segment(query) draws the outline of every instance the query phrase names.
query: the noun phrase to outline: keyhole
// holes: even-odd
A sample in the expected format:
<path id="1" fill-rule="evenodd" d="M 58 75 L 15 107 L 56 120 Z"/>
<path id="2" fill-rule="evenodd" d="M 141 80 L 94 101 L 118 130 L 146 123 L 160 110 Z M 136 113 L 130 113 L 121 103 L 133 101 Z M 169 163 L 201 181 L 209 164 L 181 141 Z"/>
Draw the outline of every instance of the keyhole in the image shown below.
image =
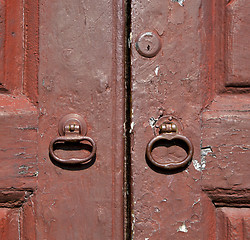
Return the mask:
<path id="1" fill-rule="evenodd" d="M 148 45 L 147 48 L 148 52 L 150 49 L 150 45 Z"/>

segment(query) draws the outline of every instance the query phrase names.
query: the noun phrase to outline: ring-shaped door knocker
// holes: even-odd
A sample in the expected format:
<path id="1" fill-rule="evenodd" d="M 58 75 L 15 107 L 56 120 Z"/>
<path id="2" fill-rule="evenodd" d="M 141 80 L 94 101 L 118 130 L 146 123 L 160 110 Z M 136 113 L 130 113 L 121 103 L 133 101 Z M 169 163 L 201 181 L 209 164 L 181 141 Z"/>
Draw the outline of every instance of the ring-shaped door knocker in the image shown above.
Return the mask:
<path id="1" fill-rule="evenodd" d="M 50 142 L 49 149 L 49 153 L 51 157 L 54 160 L 60 163 L 65 164 L 71 164 L 71 165 L 87 163 L 91 161 L 92 160 L 96 153 L 96 145 L 95 141 L 91 138 L 86 136 L 84 136 L 87 132 L 86 124 L 84 120 L 80 115 L 76 114 L 69 114 L 64 117 L 63 117 L 59 123 L 59 127 L 58 131 L 61 136 L 55 138 Z M 83 158 L 76 158 L 64 159 L 57 156 L 54 151 L 55 145 L 56 143 L 60 142 L 67 143 L 65 142 L 74 143 L 79 143 L 83 141 L 86 141 L 90 143 L 92 148 L 90 153 L 87 157 Z"/>
<path id="2" fill-rule="evenodd" d="M 146 148 L 146 156 L 150 163 L 157 167 L 158 168 L 166 170 L 176 170 L 185 167 L 192 159 L 194 151 L 193 145 L 191 141 L 186 137 L 177 133 L 177 127 L 175 123 L 168 121 L 170 122 L 163 122 L 160 127 L 159 135 L 150 140 Z M 180 146 L 182 146 L 186 152 L 186 157 L 176 162 L 177 161 L 166 161 L 165 163 L 161 163 L 156 160 L 152 155 L 152 153 L 153 149 L 157 147 L 157 146 L 161 141 L 165 141 L 169 143 L 174 145 L 178 142 Z"/>

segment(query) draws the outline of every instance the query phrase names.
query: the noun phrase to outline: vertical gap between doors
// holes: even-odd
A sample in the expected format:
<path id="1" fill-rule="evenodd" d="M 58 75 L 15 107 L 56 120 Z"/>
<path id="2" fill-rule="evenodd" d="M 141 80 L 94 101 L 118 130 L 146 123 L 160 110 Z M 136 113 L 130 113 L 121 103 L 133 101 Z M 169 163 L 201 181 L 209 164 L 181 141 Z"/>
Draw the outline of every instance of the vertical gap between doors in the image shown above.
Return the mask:
<path id="1" fill-rule="evenodd" d="M 131 20 L 131 0 L 125 0 L 125 39 L 124 37 L 125 43 L 124 42 L 125 50 L 125 90 L 125 150 L 124 173 L 124 239 L 128 240 L 132 240 L 132 233 L 131 208 L 132 204 L 131 199 L 131 139 L 130 133 L 132 113 L 131 85 L 131 50 L 130 46 Z"/>

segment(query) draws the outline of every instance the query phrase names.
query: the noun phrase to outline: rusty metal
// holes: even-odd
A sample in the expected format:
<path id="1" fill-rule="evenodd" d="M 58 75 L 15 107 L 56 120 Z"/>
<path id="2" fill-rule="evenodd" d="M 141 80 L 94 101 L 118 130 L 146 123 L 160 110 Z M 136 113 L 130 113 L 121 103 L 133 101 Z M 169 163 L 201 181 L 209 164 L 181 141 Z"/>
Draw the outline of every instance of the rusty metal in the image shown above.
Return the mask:
<path id="1" fill-rule="evenodd" d="M 171 123 L 172 128 L 175 124 L 176 128 L 176 133 L 178 129 L 178 132 L 181 133 L 184 127 L 183 126 L 181 122 L 177 117 L 170 115 L 164 115 L 156 119 L 154 126 L 154 135 L 156 136 L 160 134 L 160 131 L 162 131 L 162 128 L 166 127 L 166 123 Z"/>
<path id="2" fill-rule="evenodd" d="M 50 156 L 55 160 L 60 163 L 67 164 L 80 164 L 89 162 L 95 156 L 96 152 L 96 145 L 93 139 L 89 137 L 85 136 L 60 136 L 55 138 L 50 142 L 49 149 Z M 88 141 L 92 146 L 92 150 L 90 154 L 85 158 L 80 159 L 80 158 L 63 159 L 57 156 L 54 151 L 54 145 L 59 142 L 80 142 L 82 141 Z"/>
<path id="3" fill-rule="evenodd" d="M 56 137 L 50 142 L 49 147 L 49 153 L 52 158 L 56 161 L 60 163 L 67 164 L 80 164 L 89 162 L 95 156 L 96 152 L 96 144 L 94 140 L 92 138 L 85 136 L 87 132 L 86 122 L 84 120 L 81 115 L 75 114 L 68 114 L 61 119 L 59 123 L 58 131 L 61 136 L 57 137 Z M 67 143 L 68 142 L 74 142 L 78 143 L 82 141 L 87 141 L 91 144 L 92 148 L 92 150 L 88 156 L 84 158 L 77 158 L 63 159 L 57 156 L 54 151 L 54 147 L 56 143 L 61 142 Z"/>
<path id="4" fill-rule="evenodd" d="M 70 134 L 72 135 L 73 134 L 86 135 L 87 133 L 87 128 L 86 123 L 82 116 L 73 113 L 65 116 L 60 120 L 58 128 L 59 135 L 62 136 Z"/>
<path id="5" fill-rule="evenodd" d="M 157 55 L 161 48 L 161 40 L 159 36 L 156 32 L 152 31 L 149 31 L 141 33 L 138 37 L 137 37 L 135 45 L 136 49 L 140 55 L 145 56 L 143 57 L 151 58 Z"/>
<path id="6" fill-rule="evenodd" d="M 177 132 L 177 128 L 176 124 L 172 123 L 163 123 L 160 127 L 160 134 L 165 133 Z"/>
<path id="7" fill-rule="evenodd" d="M 155 137 L 148 142 L 146 149 L 146 155 L 148 160 L 154 165 L 159 168 L 167 170 L 172 170 L 182 168 L 186 166 L 192 159 L 193 154 L 194 150 L 192 142 L 186 137 L 182 135 L 177 134 L 177 127 L 175 123 L 171 122 L 163 122 L 160 126 L 160 132 L 159 130 L 160 135 Z M 173 162 L 169 161 L 165 163 L 159 163 L 152 155 L 152 150 L 157 147 L 157 143 L 161 142 L 159 141 L 164 141 L 171 142 L 175 146 L 176 142 L 180 142 L 182 147 L 183 147 L 187 154 L 185 158 L 177 162 Z M 172 117 L 168 119 L 173 119 Z"/>

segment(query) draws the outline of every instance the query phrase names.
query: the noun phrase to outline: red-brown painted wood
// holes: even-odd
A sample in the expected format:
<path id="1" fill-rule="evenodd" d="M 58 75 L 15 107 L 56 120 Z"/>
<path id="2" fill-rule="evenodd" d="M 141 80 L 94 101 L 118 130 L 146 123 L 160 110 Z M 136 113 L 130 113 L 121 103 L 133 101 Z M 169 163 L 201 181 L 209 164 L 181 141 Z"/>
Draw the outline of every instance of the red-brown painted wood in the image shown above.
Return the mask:
<path id="1" fill-rule="evenodd" d="M 124 220 L 123 212 L 124 146 L 124 126 L 125 110 L 124 78 L 125 26 L 124 1 L 87 1 L 11 0 L 0 2 L 0 158 L 0 239 L 122 239 Z M 131 96 L 132 111 L 131 134 L 132 235 L 133 239 L 249 239 L 249 221 L 250 190 L 249 181 L 249 81 L 248 77 L 249 47 L 247 43 L 249 30 L 249 2 L 245 0 L 216 0 L 162 1 L 151 0 L 147 1 L 132 1 L 131 64 Z M 180 134 L 191 140 L 194 146 L 194 155 L 191 165 L 174 172 L 152 169 L 144 157 L 147 144 L 154 135 L 152 122 L 164 114 L 171 114 L 184 125 Z M 83 116 L 87 124 L 88 136 L 96 141 L 97 151 L 95 159 L 88 165 L 70 166 L 58 164 L 49 157 L 48 147 L 51 140 L 58 135 L 58 124 L 61 118 L 70 113 L 76 113 Z M 141 56 L 135 47 L 136 38 L 145 31 L 159 35 L 161 46 L 156 46 L 158 53 Z M 155 158 L 163 162 L 167 154 L 175 161 L 186 156 L 182 146 L 173 146 L 167 149 L 161 146 L 152 151 Z M 87 148 L 82 151 L 63 146 L 56 152 L 63 158 L 88 153 Z"/>
<path id="2" fill-rule="evenodd" d="M 23 87 L 22 82 L 23 84 L 23 79 L 22 72 L 23 74 L 24 52 L 23 44 L 24 42 L 23 36 L 24 32 L 23 11 L 23 2 L 20 0 L 17 1 L 13 0 L 5 1 L 5 30 L 4 35 L 5 33 L 4 44 L 4 59 L 2 59 L 4 62 L 4 73 L 3 84 L 7 89 L 15 94 L 22 92 Z"/>
<path id="3" fill-rule="evenodd" d="M 33 12 L 33 8 L 26 2 L 25 7 L 22 1 L 1 1 L 0 10 L 1 8 L 1 68 L 0 81 L 1 85 L 0 96 L 0 157 L 1 162 L 0 175 L 0 201 L 1 223 L 0 238 L 4 240 L 15 239 L 36 239 L 36 231 L 35 226 L 36 222 L 34 198 L 37 187 L 37 178 L 38 172 L 37 165 L 38 143 L 37 139 L 38 127 L 38 113 L 37 108 L 32 104 L 36 102 L 37 94 L 37 77 L 28 78 L 25 74 L 25 70 L 28 66 L 35 74 L 38 70 L 38 59 L 32 62 L 27 60 L 31 55 L 28 47 L 31 41 L 38 50 L 38 34 L 36 31 L 32 36 L 24 30 L 24 24 L 28 18 L 22 14 L 27 11 L 34 13 L 34 19 L 38 19 L 37 13 Z M 38 30 L 38 20 L 30 24 Z M 27 82 L 34 87 L 24 90 Z"/>
<path id="4" fill-rule="evenodd" d="M 222 207 L 224 208 L 219 208 L 217 211 L 217 223 L 218 239 L 226 239 L 230 240 L 237 239 L 249 239 L 250 237 L 250 209 L 248 208 L 228 208 Z"/>
<path id="5" fill-rule="evenodd" d="M 20 214 L 20 210 L 15 208 L 16 209 L 5 208 L 1 208 L 0 211 L 0 238 L 3 239 L 20 239 L 19 236 L 19 226 Z"/>
<path id="6" fill-rule="evenodd" d="M 250 6 L 247 0 L 242 1 L 231 1 L 227 4 L 225 8 L 226 20 L 225 28 L 226 28 L 225 40 L 226 40 L 225 48 L 226 53 L 225 66 L 227 75 L 226 80 L 226 85 L 240 87 L 244 86 L 246 87 L 250 87 L 250 82 L 249 77 L 250 73 L 249 66 L 249 55 L 250 49 L 249 42 L 250 30 L 249 26 L 250 16 Z"/>
<path id="7" fill-rule="evenodd" d="M 249 93 L 248 78 L 249 46 L 244 42 L 249 38 L 248 34 L 249 2 L 240 0 L 230 1 L 183 1 L 183 6 L 176 1 L 153 1 L 132 1 L 132 110 L 132 194 L 133 239 L 247 239 L 247 232 L 244 238 L 242 233 L 249 229 L 249 221 L 244 221 L 243 229 L 233 230 L 240 224 L 242 217 L 235 207 L 242 209 L 250 205 L 249 195 Z M 152 118 L 157 119 L 164 113 L 173 115 L 181 121 L 184 127 L 182 133 L 192 141 L 194 146 L 194 155 L 192 163 L 185 169 L 175 172 L 154 169 L 147 162 L 145 158 L 145 149 L 147 144 L 154 135 Z M 138 53 L 135 46 L 138 35 L 144 31 L 153 31 L 159 34 L 162 44 L 160 52 L 154 58 L 146 58 Z M 156 147 L 155 158 L 163 163 L 167 156 L 175 162 L 182 157 L 179 147 L 172 148 Z M 237 219 L 230 227 L 220 230 L 221 224 L 217 214 L 222 206 L 227 206 L 229 210 L 225 210 L 225 215 L 232 211 Z M 224 237 L 231 231 L 237 231 L 237 237 Z"/>
<path id="8" fill-rule="evenodd" d="M 1 1 L 0 4 L 0 44 L 1 42 L 0 51 L 0 59 L 1 57 L 0 66 L 0 75 L 1 83 L 0 88 L 1 86 L 1 91 L 3 91 L 5 90 L 3 86 L 3 81 L 2 83 L 4 76 L 4 60 L 3 62 L 4 56 L 4 50 L 5 32 L 5 2 Z"/>
<path id="9" fill-rule="evenodd" d="M 123 235 L 123 134 L 124 110 L 123 74 L 124 70 L 123 41 L 123 5 L 121 1 L 99 3 L 72 1 L 39 1 L 19 1 L 2 1 L 0 6 L 1 14 L 1 44 L 0 147 L 1 154 L 0 185 L 0 209 L 2 213 L 0 234 L 2 240 L 17 239 L 121 239 Z M 69 168 L 55 164 L 49 157 L 48 147 L 50 142 L 58 133 L 57 125 L 61 117 L 72 112 L 83 115 L 88 127 L 88 135 L 97 143 L 98 151 L 92 165 Z M 66 156 L 70 152 L 62 151 Z M 78 150 L 73 154 L 79 154 Z"/>
<path id="10" fill-rule="evenodd" d="M 40 37 L 39 100 L 39 148 L 37 204 L 37 239 L 122 239 L 123 233 L 123 149 L 124 95 L 123 63 L 124 59 L 123 52 L 123 8 L 122 1 L 81 1 L 75 0 L 71 1 L 65 0 L 56 1 L 42 0 L 40 4 Z M 49 158 L 48 149 L 51 140 L 58 135 L 58 124 L 61 118 L 70 113 L 74 113 L 82 115 L 86 122 L 88 131 L 87 136 L 91 137 L 96 143 L 97 148 L 96 159 L 91 164 L 76 166 L 67 166 L 56 164 Z M 59 152 L 61 157 L 70 157 L 68 153 Z M 75 151 L 70 155 L 82 153 Z"/>

